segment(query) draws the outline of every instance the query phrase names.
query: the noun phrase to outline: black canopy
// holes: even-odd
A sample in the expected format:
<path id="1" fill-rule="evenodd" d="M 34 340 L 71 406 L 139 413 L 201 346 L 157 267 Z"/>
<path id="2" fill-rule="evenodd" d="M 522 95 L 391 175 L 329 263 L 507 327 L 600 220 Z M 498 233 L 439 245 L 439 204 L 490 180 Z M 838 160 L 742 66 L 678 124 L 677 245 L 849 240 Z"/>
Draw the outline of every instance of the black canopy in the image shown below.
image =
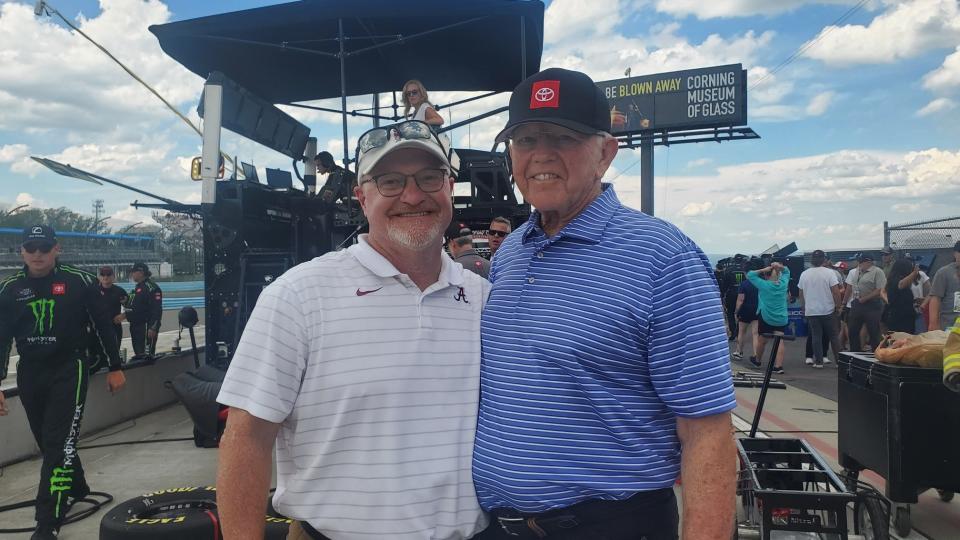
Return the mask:
<path id="1" fill-rule="evenodd" d="M 543 43 L 543 3 L 538 0 L 347 0 L 306 0 L 152 26 L 164 52 L 204 79 L 213 71 L 220 71 L 243 86 L 275 104 L 341 97 L 339 28 L 342 20 L 345 52 L 346 96 L 361 95 L 399 90 L 407 79 L 420 79 L 429 90 L 510 91 L 526 75 L 538 72 Z"/>

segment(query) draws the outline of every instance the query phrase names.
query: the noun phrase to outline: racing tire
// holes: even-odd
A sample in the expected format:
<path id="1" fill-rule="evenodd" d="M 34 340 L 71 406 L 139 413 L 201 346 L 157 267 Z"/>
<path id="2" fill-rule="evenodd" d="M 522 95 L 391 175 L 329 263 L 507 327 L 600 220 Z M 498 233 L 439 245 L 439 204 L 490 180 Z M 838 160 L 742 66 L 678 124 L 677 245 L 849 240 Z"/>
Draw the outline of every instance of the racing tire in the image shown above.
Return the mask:
<path id="1" fill-rule="evenodd" d="M 272 496 L 268 497 L 265 534 L 265 540 L 286 540 L 292 520 L 280 514 L 274 507 L 272 501 Z"/>
<path id="2" fill-rule="evenodd" d="M 885 507 L 879 500 L 873 497 L 863 497 L 855 506 L 856 532 L 868 540 L 889 540 L 889 516 Z"/>
<path id="3" fill-rule="evenodd" d="M 142 495 L 119 504 L 108 512 L 101 521 L 99 540 L 168 540 L 172 538 L 179 540 L 223 540 L 216 503 L 216 490 L 213 486 L 201 487 L 185 487 L 159 491 Z M 285 540 L 292 521 L 274 510 L 270 504 L 270 511 L 265 517 L 265 540 Z"/>
<path id="4" fill-rule="evenodd" d="M 895 508 L 894 528 L 898 536 L 905 537 L 911 533 L 912 529 L 911 515 L 909 506 L 899 506 Z"/>
<path id="5" fill-rule="evenodd" d="M 101 519 L 99 540 L 161 540 L 173 538 L 180 540 L 218 540 L 222 538 L 219 521 L 216 511 L 216 488 L 208 487 L 186 487 L 161 490 L 130 499 L 117 505 Z"/>

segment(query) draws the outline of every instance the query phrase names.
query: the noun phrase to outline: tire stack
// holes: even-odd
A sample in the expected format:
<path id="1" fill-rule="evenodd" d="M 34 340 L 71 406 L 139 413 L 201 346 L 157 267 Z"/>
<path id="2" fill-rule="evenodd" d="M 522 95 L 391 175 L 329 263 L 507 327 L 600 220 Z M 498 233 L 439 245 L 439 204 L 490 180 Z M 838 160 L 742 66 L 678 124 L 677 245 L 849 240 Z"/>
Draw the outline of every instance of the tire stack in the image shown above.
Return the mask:
<path id="1" fill-rule="evenodd" d="M 223 540 L 216 503 L 216 488 L 211 486 L 199 487 L 182 487 L 155 491 L 130 499 L 115 506 L 102 518 L 100 526 L 100 540 L 167 540 L 173 538 L 177 540 Z M 272 505 L 268 505 L 268 513 L 265 517 L 266 527 L 265 540 L 282 540 L 286 537 L 291 520 L 274 512 Z"/>

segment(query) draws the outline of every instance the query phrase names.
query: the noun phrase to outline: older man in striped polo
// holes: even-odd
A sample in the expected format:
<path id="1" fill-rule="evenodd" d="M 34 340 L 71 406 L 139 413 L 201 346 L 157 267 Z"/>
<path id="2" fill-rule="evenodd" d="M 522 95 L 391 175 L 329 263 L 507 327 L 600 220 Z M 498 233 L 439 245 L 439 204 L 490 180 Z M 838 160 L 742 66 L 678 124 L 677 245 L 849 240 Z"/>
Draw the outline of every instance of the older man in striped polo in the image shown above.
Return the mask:
<path id="1" fill-rule="evenodd" d="M 493 286 L 482 321 L 481 401 L 472 473 L 481 505 L 493 515 L 482 539 L 553 538 L 562 539 L 653 540 L 678 538 L 678 515 L 673 485 L 682 474 L 684 540 L 727 538 L 733 528 L 735 452 L 729 411 L 735 407 L 723 313 L 709 261 L 693 241 L 672 225 L 624 206 L 602 177 L 617 153 L 618 143 L 610 134 L 609 103 L 591 79 L 582 73 L 550 68 L 525 80 L 512 92 L 509 121 L 497 139 L 508 143 L 513 175 L 526 201 L 537 211 L 502 243 L 489 275 Z"/>

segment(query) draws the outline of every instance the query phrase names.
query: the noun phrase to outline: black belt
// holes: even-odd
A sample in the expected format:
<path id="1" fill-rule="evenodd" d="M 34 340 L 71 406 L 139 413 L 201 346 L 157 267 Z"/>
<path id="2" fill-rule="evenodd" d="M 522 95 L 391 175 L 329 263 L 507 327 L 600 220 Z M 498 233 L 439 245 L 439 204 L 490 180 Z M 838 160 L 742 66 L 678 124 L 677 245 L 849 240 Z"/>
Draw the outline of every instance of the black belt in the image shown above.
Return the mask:
<path id="1" fill-rule="evenodd" d="M 608 500 L 594 499 L 578 503 L 571 506 L 536 514 L 527 514 L 508 508 L 497 508 L 490 511 L 493 517 L 506 534 L 510 536 L 532 538 L 545 538 L 551 535 L 570 531 L 582 525 L 606 520 L 643 507 L 654 508 L 667 504 L 675 504 L 673 488 L 661 489 L 636 493 L 626 500 Z"/>
<path id="2" fill-rule="evenodd" d="M 298 521 L 301 527 L 308 536 L 315 540 L 331 540 L 313 528 L 310 524 L 305 521 Z"/>

